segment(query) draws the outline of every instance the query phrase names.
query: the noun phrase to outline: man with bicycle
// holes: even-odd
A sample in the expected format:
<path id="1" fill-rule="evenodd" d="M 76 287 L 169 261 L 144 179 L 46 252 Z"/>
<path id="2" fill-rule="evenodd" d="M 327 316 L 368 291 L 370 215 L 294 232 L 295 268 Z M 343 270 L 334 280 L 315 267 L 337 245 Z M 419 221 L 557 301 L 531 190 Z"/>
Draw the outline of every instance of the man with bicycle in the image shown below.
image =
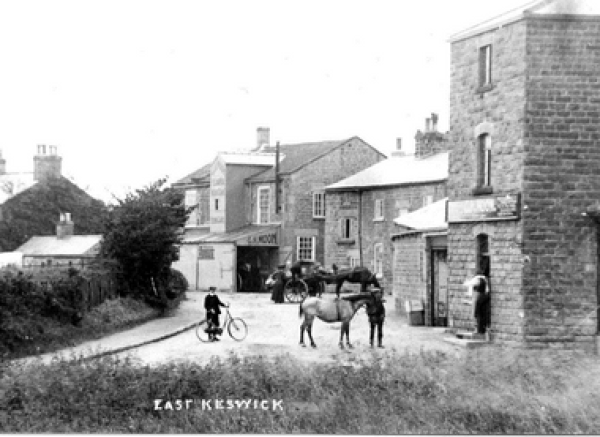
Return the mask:
<path id="1" fill-rule="evenodd" d="M 205 299 L 204 305 L 206 312 L 206 318 L 209 324 L 209 335 L 210 341 L 217 341 L 221 340 L 216 336 L 219 335 L 223 332 L 219 327 L 220 326 L 219 315 L 221 312 L 219 307 L 228 307 L 227 305 L 221 302 L 219 298 L 216 294 L 216 287 L 209 287 L 209 293 Z"/>

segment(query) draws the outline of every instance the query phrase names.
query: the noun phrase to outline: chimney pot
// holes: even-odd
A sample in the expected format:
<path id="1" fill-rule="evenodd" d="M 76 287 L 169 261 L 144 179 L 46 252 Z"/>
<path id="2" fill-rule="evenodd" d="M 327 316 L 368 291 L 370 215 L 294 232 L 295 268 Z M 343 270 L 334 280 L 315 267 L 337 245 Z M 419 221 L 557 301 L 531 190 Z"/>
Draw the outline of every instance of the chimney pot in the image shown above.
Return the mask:
<path id="1" fill-rule="evenodd" d="M 256 151 L 258 151 L 265 147 L 268 147 L 270 144 L 270 128 L 268 127 L 258 127 L 257 130 L 257 146 L 255 150 Z"/>
<path id="2" fill-rule="evenodd" d="M 425 131 L 428 132 L 430 132 L 431 128 L 431 120 L 430 118 L 426 118 L 426 127 Z"/>
<path id="3" fill-rule="evenodd" d="M 438 115 L 434 113 L 433 112 L 431 116 L 432 125 L 432 129 L 434 132 L 438 132 L 437 131 Z"/>
<path id="4" fill-rule="evenodd" d="M 58 239 L 61 239 L 70 236 L 74 235 L 74 223 L 70 220 L 71 213 L 60 213 L 60 220 L 56 226 L 56 234 Z"/>

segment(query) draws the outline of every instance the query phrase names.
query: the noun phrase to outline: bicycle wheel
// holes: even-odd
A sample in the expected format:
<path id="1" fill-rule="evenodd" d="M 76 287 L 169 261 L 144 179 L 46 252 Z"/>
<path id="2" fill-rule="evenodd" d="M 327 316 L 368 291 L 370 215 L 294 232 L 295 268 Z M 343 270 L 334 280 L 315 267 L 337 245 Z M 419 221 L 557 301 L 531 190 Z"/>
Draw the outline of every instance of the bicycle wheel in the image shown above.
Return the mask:
<path id="1" fill-rule="evenodd" d="M 228 330 L 229 334 L 233 339 L 237 341 L 241 341 L 245 339 L 247 335 L 248 331 L 247 325 L 243 319 L 239 318 L 232 318 L 228 326 Z"/>
<path id="2" fill-rule="evenodd" d="M 210 342 L 210 337 L 208 331 L 209 325 L 207 321 L 208 320 L 201 320 L 197 325 L 195 331 L 197 336 L 199 340 L 206 343 L 206 342 Z"/>

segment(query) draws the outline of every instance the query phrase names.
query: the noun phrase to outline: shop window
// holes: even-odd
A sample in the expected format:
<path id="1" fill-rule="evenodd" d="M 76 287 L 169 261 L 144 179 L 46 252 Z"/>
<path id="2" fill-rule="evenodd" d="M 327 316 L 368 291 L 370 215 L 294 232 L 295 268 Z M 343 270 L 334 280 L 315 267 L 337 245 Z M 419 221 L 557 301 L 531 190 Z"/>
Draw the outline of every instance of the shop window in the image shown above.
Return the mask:
<path id="1" fill-rule="evenodd" d="M 478 144 L 477 157 L 478 161 L 477 176 L 477 184 L 478 188 L 482 188 L 491 187 L 491 181 L 492 171 L 491 167 L 492 157 L 491 135 L 487 134 L 483 134 L 478 137 Z"/>
<path id="2" fill-rule="evenodd" d="M 476 269 L 476 273 L 481 274 L 487 277 L 491 276 L 490 275 L 490 260 L 489 239 L 488 235 L 484 234 L 477 235 L 477 250 Z"/>
<path id="3" fill-rule="evenodd" d="M 258 211 L 257 224 L 268 224 L 270 221 L 270 187 L 262 187 L 258 189 Z"/>
<path id="4" fill-rule="evenodd" d="M 315 237 L 297 237 L 297 260 L 303 260 L 314 261 L 315 257 Z"/>
<path id="5" fill-rule="evenodd" d="M 325 218 L 325 193 L 321 192 L 313 193 L 313 218 Z"/>
<path id="6" fill-rule="evenodd" d="M 492 84 L 492 45 L 487 45 L 479 48 L 479 88 L 491 88 Z"/>

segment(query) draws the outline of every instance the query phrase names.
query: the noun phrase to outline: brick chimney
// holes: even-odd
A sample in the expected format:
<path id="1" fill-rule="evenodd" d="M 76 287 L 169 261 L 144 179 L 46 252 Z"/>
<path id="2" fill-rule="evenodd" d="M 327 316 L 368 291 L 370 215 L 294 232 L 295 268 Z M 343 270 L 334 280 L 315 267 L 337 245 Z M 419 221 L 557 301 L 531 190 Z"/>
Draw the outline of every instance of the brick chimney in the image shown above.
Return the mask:
<path id="1" fill-rule="evenodd" d="M 6 161 L 2 156 L 2 152 L 0 149 L 0 175 L 2 175 L 6 173 Z"/>
<path id="2" fill-rule="evenodd" d="M 62 158 L 57 153 L 57 146 L 38 145 L 38 154 L 34 158 L 34 179 L 37 181 L 45 181 L 52 178 L 57 178 L 61 176 L 61 166 Z"/>
<path id="3" fill-rule="evenodd" d="M 59 221 L 56 226 L 56 234 L 58 239 L 62 239 L 74 235 L 74 224 L 71 218 L 71 213 L 60 213 L 60 217 Z"/>
<path id="4" fill-rule="evenodd" d="M 405 156 L 405 152 L 402 149 L 402 140 L 401 138 L 397 138 L 396 143 L 396 150 L 395 150 L 391 153 L 391 157 L 400 157 Z"/>
<path id="5" fill-rule="evenodd" d="M 270 128 L 268 127 L 258 127 L 257 130 L 257 145 L 256 149 L 253 150 L 255 151 L 259 151 L 270 145 Z"/>
<path id="6" fill-rule="evenodd" d="M 427 118 L 426 121 L 425 132 L 417 131 L 415 138 L 415 158 L 421 158 L 438 153 L 448 151 L 448 136 L 438 131 L 438 114 L 432 113 L 431 118 Z"/>

